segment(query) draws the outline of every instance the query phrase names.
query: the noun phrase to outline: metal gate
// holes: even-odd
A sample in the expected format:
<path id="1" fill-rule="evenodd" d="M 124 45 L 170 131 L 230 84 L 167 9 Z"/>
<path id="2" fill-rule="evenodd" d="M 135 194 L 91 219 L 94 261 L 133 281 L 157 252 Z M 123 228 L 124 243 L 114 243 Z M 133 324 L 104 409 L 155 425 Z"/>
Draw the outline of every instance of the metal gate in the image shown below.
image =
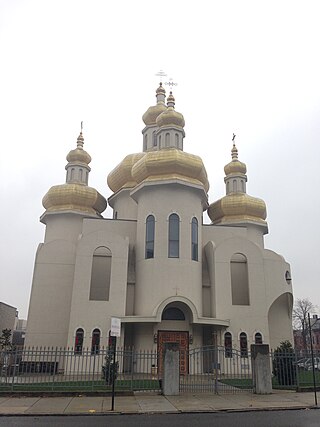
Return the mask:
<path id="1" fill-rule="evenodd" d="M 205 392 L 218 394 L 227 393 L 236 393 L 244 391 L 248 391 L 252 392 L 253 388 L 251 361 L 250 354 L 246 351 L 241 351 L 229 348 L 208 346 L 187 351 L 189 371 L 186 375 L 180 375 L 180 392 Z"/>

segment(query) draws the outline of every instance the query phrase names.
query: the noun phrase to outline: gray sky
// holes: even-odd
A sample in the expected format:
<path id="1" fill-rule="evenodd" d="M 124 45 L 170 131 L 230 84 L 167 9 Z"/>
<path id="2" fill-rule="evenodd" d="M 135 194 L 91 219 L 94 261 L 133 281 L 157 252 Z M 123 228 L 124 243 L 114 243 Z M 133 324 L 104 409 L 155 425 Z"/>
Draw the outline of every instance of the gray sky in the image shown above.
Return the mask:
<path id="1" fill-rule="evenodd" d="M 51 186 L 65 182 L 66 154 L 75 147 L 80 128 L 80 121 L 84 121 L 85 148 L 92 157 L 89 185 L 95 187 L 107 198 L 111 194 L 106 181 L 108 174 L 126 154 L 142 151 L 142 115 L 149 106 L 155 103 L 155 90 L 159 82 L 155 75 L 161 68 L 179 84 L 174 90 L 177 111 L 183 113 L 186 121 L 185 151 L 200 155 L 205 163 L 210 182 L 209 203 L 225 195 L 223 166 L 230 161 L 232 132 L 236 133 L 240 160 L 248 165 L 248 194 L 265 199 L 268 211 L 269 234 L 266 238 L 266 247 L 282 254 L 291 264 L 295 298 L 308 298 L 320 307 L 319 221 L 320 217 L 318 161 L 320 157 L 320 61 L 319 48 L 320 32 L 319 19 L 320 5 L 318 1 L 245 1 L 179 1 L 125 0 L 121 1 L 77 0 L 0 0 L 0 126 L 1 149 L 0 161 L 1 239 L 0 300 L 17 307 L 21 317 L 26 317 L 31 287 L 34 258 L 38 243 L 43 241 L 45 227 L 38 220 L 44 210 L 40 201 Z M 108 209 L 103 216 L 110 217 L 112 212 Z"/>

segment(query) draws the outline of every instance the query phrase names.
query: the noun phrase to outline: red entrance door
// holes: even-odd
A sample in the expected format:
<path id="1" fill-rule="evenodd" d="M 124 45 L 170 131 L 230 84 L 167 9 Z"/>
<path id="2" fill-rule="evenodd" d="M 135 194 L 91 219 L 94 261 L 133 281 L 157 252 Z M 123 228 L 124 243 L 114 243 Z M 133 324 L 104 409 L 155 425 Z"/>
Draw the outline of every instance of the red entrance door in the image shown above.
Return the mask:
<path id="1" fill-rule="evenodd" d="M 177 343 L 179 347 L 180 355 L 180 374 L 184 375 L 188 373 L 188 359 L 189 337 L 189 333 L 186 331 L 180 332 L 182 331 L 158 331 L 158 358 L 159 356 L 158 367 L 159 373 L 162 373 L 162 369 L 163 359 L 164 355 L 165 343 Z"/>

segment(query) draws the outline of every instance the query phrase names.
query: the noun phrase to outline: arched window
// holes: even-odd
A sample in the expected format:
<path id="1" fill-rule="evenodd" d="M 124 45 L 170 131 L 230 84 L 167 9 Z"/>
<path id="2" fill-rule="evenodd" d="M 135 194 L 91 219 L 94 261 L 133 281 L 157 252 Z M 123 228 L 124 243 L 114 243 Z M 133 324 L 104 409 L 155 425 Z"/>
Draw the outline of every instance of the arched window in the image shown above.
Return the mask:
<path id="1" fill-rule="evenodd" d="M 177 134 L 175 134 L 175 144 L 178 149 L 179 146 L 179 135 Z"/>
<path id="2" fill-rule="evenodd" d="M 146 220 L 146 233 L 145 254 L 145 259 L 154 258 L 154 247 L 155 227 L 155 219 L 153 215 L 149 215 Z"/>
<path id="3" fill-rule="evenodd" d="M 259 332 L 258 331 L 255 335 L 255 344 L 262 344 L 263 342 L 262 338 L 262 334 Z"/>
<path id="4" fill-rule="evenodd" d="M 165 135 L 165 147 L 169 147 L 170 145 L 170 135 L 171 134 L 167 133 Z"/>
<path id="5" fill-rule="evenodd" d="M 82 182 L 83 176 L 83 169 L 79 169 L 79 181 Z"/>
<path id="6" fill-rule="evenodd" d="M 94 329 L 92 333 L 91 350 L 91 354 L 98 354 L 100 349 L 100 330 L 96 328 L 97 329 Z"/>
<path id="7" fill-rule="evenodd" d="M 101 247 L 96 248 L 93 254 L 92 265 L 91 277 L 90 292 L 89 299 L 97 301 L 109 301 L 110 284 L 111 274 L 112 259 L 112 255 L 110 249 L 106 247 L 101 246 Z"/>
<path id="8" fill-rule="evenodd" d="M 249 305 L 249 291 L 248 272 L 247 259 L 244 255 L 239 253 L 235 253 L 231 258 L 230 264 L 231 274 L 231 280 L 232 302 L 233 305 Z"/>
<path id="9" fill-rule="evenodd" d="M 245 187 L 244 182 L 245 181 L 241 180 L 241 184 L 242 192 L 245 192 Z"/>
<path id="10" fill-rule="evenodd" d="M 232 336 L 230 332 L 226 332 L 224 335 L 224 339 L 225 357 L 227 358 L 231 358 L 232 356 Z"/>
<path id="11" fill-rule="evenodd" d="M 162 316 L 162 320 L 181 320 L 181 321 L 185 320 L 185 316 L 183 312 L 183 311 L 178 308 L 174 307 L 167 307 L 163 312 Z"/>
<path id="12" fill-rule="evenodd" d="M 236 192 L 237 190 L 237 181 L 235 180 L 233 180 L 233 192 Z"/>
<path id="13" fill-rule="evenodd" d="M 74 178 L 75 169 L 73 168 L 71 168 L 71 173 L 70 180 L 72 181 Z"/>
<path id="14" fill-rule="evenodd" d="M 179 216 L 176 214 L 171 214 L 169 218 L 169 240 L 168 253 L 168 257 L 173 258 L 179 258 L 179 225 L 180 227 L 179 220 Z"/>
<path id="15" fill-rule="evenodd" d="M 192 219 L 191 230 L 191 248 L 192 260 L 197 261 L 198 261 L 198 221 L 195 217 Z"/>
<path id="16" fill-rule="evenodd" d="M 84 335 L 84 331 L 82 328 L 78 328 L 76 332 L 75 338 L 74 353 L 77 354 L 82 354 L 83 346 Z"/>
<path id="17" fill-rule="evenodd" d="M 146 133 L 144 136 L 144 145 L 143 150 L 146 151 L 147 149 L 147 145 L 148 137 Z"/>
<path id="18" fill-rule="evenodd" d="M 152 134 L 153 142 L 153 146 L 157 146 L 157 140 L 156 133 L 155 130 Z"/>
<path id="19" fill-rule="evenodd" d="M 230 185 L 229 180 L 226 185 L 226 193 L 229 194 L 229 189 Z"/>
<path id="20" fill-rule="evenodd" d="M 246 333 L 242 332 L 241 334 L 240 332 L 240 353 L 241 357 L 248 357 L 248 350 L 247 337 Z"/>

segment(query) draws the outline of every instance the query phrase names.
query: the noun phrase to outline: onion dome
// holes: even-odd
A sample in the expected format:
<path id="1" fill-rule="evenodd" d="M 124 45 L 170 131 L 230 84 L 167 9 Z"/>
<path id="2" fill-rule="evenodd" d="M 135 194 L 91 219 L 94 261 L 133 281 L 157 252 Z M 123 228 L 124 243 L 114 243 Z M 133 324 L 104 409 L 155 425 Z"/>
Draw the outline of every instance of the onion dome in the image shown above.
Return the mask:
<path id="1" fill-rule="evenodd" d="M 122 188 L 130 188 L 134 187 L 137 183 L 135 179 L 132 175 L 132 169 L 133 165 L 141 159 L 146 153 L 136 153 L 132 154 L 126 156 L 119 165 L 114 168 L 109 174 L 107 180 L 109 188 L 114 192 L 118 191 Z"/>
<path id="2" fill-rule="evenodd" d="M 142 119 L 146 126 L 149 126 L 156 125 L 156 120 L 159 115 L 160 114 L 167 109 L 167 108 L 165 104 L 165 90 L 163 87 L 161 81 L 160 84 L 157 90 L 156 91 L 157 104 L 154 106 L 150 106 L 143 116 Z"/>
<path id="3" fill-rule="evenodd" d="M 208 209 L 208 214 L 213 224 L 235 224 L 248 223 L 248 222 L 267 226 L 266 220 L 267 214 L 265 202 L 261 199 L 250 196 L 246 193 L 246 184 L 247 180 L 246 171 L 246 165 L 238 160 L 238 151 L 234 143 L 231 151 L 232 157 L 232 161 L 225 166 L 224 170 L 226 175 L 225 179 L 226 187 L 226 196 L 211 204 Z"/>
<path id="4" fill-rule="evenodd" d="M 51 187 L 47 194 L 43 197 L 42 203 L 47 212 L 74 211 L 90 215 L 99 215 L 107 208 L 107 201 L 98 191 L 93 188 L 79 184 L 66 183 L 66 184 Z"/>
<path id="5" fill-rule="evenodd" d="M 157 127 L 172 126 L 183 128 L 185 125 L 185 121 L 183 115 L 180 113 L 175 111 L 174 107 L 175 105 L 175 99 L 172 94 L 172 92 L 171 91 L 167 101 L 168 108 L 159 115 L 156 120 Z"/>
<path id="6" fill-rule="evenodd" d="M 211 204 L 208 209 L 208 214 L 213 224 L 220 224 L 246 222 L 253 222 L 267 225 L 265 220 L 267 215 L 266 210 L 266 206 L 263 200 L 250 196 L 245 193 L 232 193 Z"/>
<path id="7" fill-rule="evenodd" d="M 235 145 L 234 143 L 231 151 L 232 157 L 232 161 L 229 163 L 224 167 L 225 175 L 234 174 L 246 174 L 247 171 L 246 164 L 239 161 L 238 158 L 238 151 Z"/>
<path id="8" fill-rule="evenodd" d="M 206 192 L 209 190 L 209 184 L 206 171 L 203 163 L 200 157 L 175 148 L 170 148 L 157 151 L 152 151 L 148 152 L 138 161 L 132 166 L 132 176 L 137 183 L 149 181 L 160 181 L 178 179 L 190 183 L 203 186 Z"/>
<path id="9" fill-rule="evenodd" d="M 68 164 L 66 166 L 67 175 L 65 184 L 52 186 L 42 200 L 43 205 L 46 210 L 45 214 L 53 212 L 70 211 L 75 211 L 87 215 L 101 216 L 101 213 L 107 208 L 107 200 L 95 189 L 87 186 L 90 169 L 88 165 L 91 161 L 91 157 L 83 148 L 84 137 L 81 132 L 77 140 L 77 148 L 70 151 L 67 157 Z"/>
<path id="10" fill-rule="evenodd" d="M 70 151 L 66 158 L 69 163 L 79 163 L 77 162 L 83 163 L 87 165 L 91 162 L 91 157 L 83 148 L 84 139 L 81 131 L 80 134 L 77 140 L 77 148 L 73 150 Z"/>

